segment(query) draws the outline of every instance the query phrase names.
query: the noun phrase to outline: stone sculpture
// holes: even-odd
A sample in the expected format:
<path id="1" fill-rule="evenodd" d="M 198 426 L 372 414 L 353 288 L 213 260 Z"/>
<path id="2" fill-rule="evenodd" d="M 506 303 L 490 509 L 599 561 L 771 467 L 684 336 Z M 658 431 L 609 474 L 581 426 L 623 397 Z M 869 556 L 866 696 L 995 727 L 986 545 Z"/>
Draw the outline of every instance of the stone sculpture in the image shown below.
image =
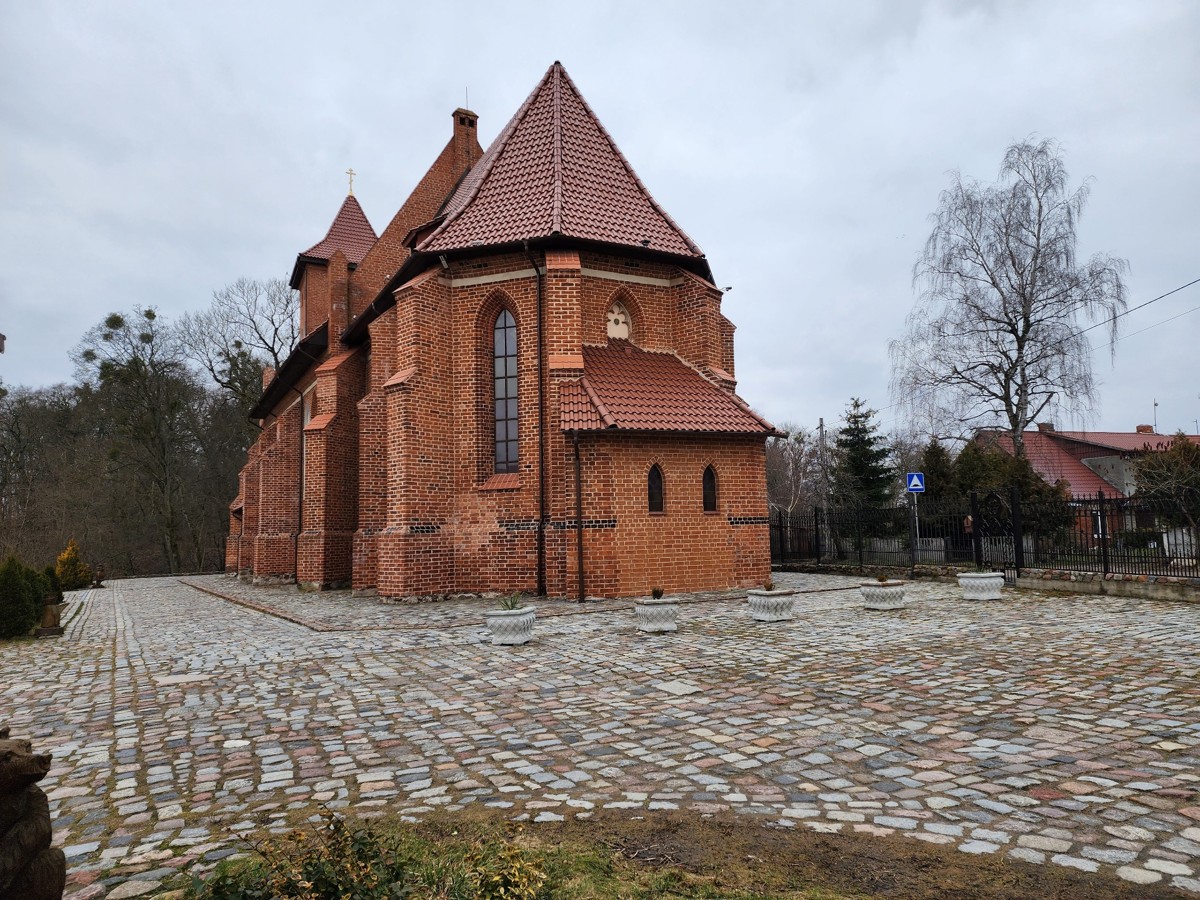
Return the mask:
<path id="1" fill-rule="evenodd" d="M 8 727 L 0 727 L 0 900 L 61 900 L 65 885 L 65 856 L 60 849 L 51 847 L 52 831 L 48 800 L 45 794 L 36 784 L 49 772 L 51 754 L 33 754 L 30 741 L 10 739 Z"/>
<path id="2" fill-rule="evenodd" d="M 60 607 L 55 596 L 48 595 L 43 606 L 43 613 L 41 623 L 35 633 L 37 637 L 61 636 L 65 631 L 61 623 Z"/>

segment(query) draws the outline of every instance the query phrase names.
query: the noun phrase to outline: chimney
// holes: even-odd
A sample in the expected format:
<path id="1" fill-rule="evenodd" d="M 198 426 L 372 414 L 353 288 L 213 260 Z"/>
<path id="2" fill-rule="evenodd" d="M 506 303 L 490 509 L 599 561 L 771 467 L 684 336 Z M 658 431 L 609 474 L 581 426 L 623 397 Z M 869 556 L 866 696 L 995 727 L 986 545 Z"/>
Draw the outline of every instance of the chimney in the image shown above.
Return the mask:
<path id="1" fill-rule="evenodd" d="M 1048 422 L 1037 423 L 1038 432 L 1048 432 L 1052 433 L 1056 430 L 1053 424 Z"/>
<path id="2" fill-rule="evenodd" d="M 1138 434 L 1155 434 L 1154 429 L 1152 425 L 1146 424 L 1140 424 L 1136 426 L 1135 431 Z"/>
<path id="3" fill-rule="evenodd" d="M 477 161 L 478 155 L 475 150 L 478 146 L 477 123 L 478 117 L 474 112 L 460 107 L 452 113 L 454 123 L 453 138 L 456 149 L 456 154 L 465 164 L 468 169 Z"/>

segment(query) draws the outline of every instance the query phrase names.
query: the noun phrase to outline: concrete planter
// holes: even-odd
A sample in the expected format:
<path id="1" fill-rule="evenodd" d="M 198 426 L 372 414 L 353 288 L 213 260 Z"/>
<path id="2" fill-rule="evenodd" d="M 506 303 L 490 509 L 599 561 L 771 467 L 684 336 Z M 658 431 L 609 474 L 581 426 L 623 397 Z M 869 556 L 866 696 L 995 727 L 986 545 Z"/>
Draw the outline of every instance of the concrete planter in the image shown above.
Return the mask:
<path id="1" fill-rule="evenodd" d="M 877 610 L 892 610 L 902 608 L 906 605 L 905 600 L 905 590 L 908 582 L 900 581 L 893 581 L 879 582 L 861 583 L 860 591 L 864 599 L 864 605 L 866 609 Z"/>
<path id="2" fill-rule="evenodd" d="M 528 643 L 532 638 L 536 612 L 534 605 L 512 610 L 499 609 L 486 611 L 485 615 L 486 623 L 491 635 L 491 644 L 496 645 L 518 645 Z"/>
<path id="3" fill-rule="evenodd" d="M 1003 572 L 960 572 L 957 577 L 958 582 L 963 592 L 963 598 L 967 600 L 1002 600 L 1002 589 L 1004 581 Z"/>
<path id="4" fill-rule="evenodd" d="M 747 600 L 751 616 L 755 621 L 770 622 L 791 620 L 793 616 L 793 606 L 795 590 L 789 589 L 776 589 L 772 590 L 750 589 L 747 593 Z"/>
<path id="5" fill-rule="evenodd" d="M 662 632 L 673 632 L 677 630 L 677 624 L 678 602 L 668 598 L 639 598 L 635 604 L 635 614 L 638 631 L 653 633 Z"/>

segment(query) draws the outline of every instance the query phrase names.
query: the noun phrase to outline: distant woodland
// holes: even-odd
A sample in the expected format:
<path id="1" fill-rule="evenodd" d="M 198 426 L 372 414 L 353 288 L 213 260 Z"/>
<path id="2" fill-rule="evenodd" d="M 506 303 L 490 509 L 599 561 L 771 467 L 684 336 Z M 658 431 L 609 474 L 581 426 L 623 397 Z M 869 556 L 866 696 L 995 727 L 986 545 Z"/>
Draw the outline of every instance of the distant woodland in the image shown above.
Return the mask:
<path id="1" fill-rule="evenodd" d="M 152 308 L 115 312 L 87 331 L 70 354 L 76 366 L 74 383 L 36 388 L 0 384 L 0 559 L 13 554 L 36 569 L 53 562 L 71 538 L 76 539 L 85 562 L 114 576 L 216 570 L 223 568 L 229 504 L 236 494 L 237 475 L 258 428 L 246 415 L 261 392 L 263 366 L 278 366 L 296 343 L 297 299 L 285 282 L 242 279 L 214 294 L 210 309 L 169 322 Z"/>

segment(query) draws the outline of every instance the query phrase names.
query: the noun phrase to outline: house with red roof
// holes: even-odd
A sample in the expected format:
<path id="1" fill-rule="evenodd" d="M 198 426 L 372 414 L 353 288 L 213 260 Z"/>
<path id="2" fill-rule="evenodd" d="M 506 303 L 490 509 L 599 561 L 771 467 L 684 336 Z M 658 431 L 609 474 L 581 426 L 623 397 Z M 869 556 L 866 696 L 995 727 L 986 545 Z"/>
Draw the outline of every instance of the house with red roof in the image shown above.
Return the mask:
<path id="1" fill-rule="evenodd" d="M 452 138 L 383 231 L 377 234 L 352 194 L 345 199 L 325 237 L 297 256 L 290 283 L 300 293 L 302 341 L 278 370 L 265 372 L 263 394 L 251 414 L 263 427 L 248 455 L 230 517 L 226 570 L 260 582 L 293 581 L 316 589 L 347 585 L 388 599 L 464 592 L 521 591 L 581 598 L 754 585 L 770 574 L 764 443 L 775 430 L 735 393 L 733 333 L 706 256 L 650 194 L 562 67 L 556 61 L 485 152 L 478 142 L 476 113 L 455 109 Z"/>
<path id="2" fill-rule="evenodd" d="M 1151 425 L 1138 425 L 1134 432 L 1058 431 L 1050 423 L 1040 423 L 1036 429 L 1024 432 L 1023 438 L 1027 460 L 1038 475 L 1049 484 L 1067 483 L 1073 498 L 1094 498 L 1102 490 L 1107 497 L 1128 497 L 1134 495 L 1137 486 L 1132 461 L 1141 454 L 1165 451 L 1174 436 L 1157 434 Z M 976 439 L 1010 454 L 1013 452 L 1011 439 L 1003 432 L 984 431 Z M 1200 434 L 1187 438 L 1200 444 Z"/>

